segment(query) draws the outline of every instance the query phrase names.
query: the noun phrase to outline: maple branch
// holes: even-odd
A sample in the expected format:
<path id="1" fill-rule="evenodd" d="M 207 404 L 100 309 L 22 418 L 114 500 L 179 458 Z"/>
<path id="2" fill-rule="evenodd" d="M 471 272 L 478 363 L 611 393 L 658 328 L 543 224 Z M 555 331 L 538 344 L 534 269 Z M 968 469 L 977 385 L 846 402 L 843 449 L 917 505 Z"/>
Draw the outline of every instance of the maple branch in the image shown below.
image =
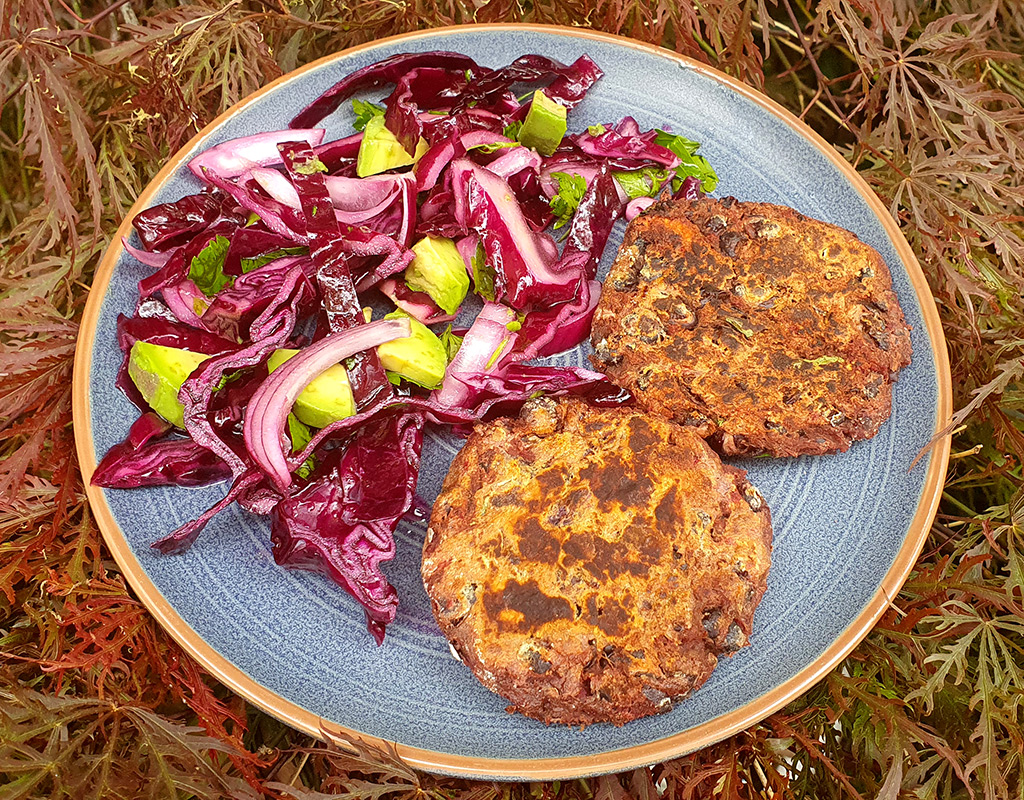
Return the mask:
<path id="1" fill-rule="evenodd" d="M 823 74 L 803 31 L 789 0 L 782 0 L 794 29 L 810 65 L 818 80 L 820 87 L 825 87 L 825 95 L 840 119 L 842 125 L 852 133 L 856 133 L 849 121 L 849 117 L 843 112 L 831 92 L 827 88 L 830 82 L 828 78 Z"/>

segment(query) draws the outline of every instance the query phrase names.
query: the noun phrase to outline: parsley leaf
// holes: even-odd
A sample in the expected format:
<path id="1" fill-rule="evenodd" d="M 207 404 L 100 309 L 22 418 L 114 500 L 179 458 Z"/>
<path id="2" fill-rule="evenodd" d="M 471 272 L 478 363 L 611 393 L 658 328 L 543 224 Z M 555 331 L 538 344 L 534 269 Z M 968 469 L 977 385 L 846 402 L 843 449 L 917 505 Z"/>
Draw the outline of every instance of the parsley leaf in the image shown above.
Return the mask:
<path id="1" fill-rule="evenodd" d="M 385 114 L 385 108 L 370 102 L 352 98 L 352 107 L 356 117 L 353 126 L 357 131 L 363 131 L 369 121 L 374 116 Z"/>
<path id="2" fill-rule="evenodd" d="M 567 224 L 577 209 L 587 189 L 586 181 L 579 175 L 560 172 L 555 172 L 551 175 L 558 180 L 559 185 L 558 192 L 550 199 L 549 204 L 552 212 L 556 218 L 554 229 L 559 228 Z"/>
<path id="3" fill-rule="evenodd" d="M 672 182 L 672 190 L 677 192 L 686 177 L 694 177 L 701 181 L 701 187 L 704 192 L 711 192 L 717 187 L 718 177 L 715 171 L 703 156 L 696 154 L 700 144 L 683 136 L 674 134 L 658 129 L 655 143 L 668 149 L 681 159 L 681 163 L 675 168 L 676 176 Z"/>
<path id="4" fill-rule="evenodd" d="M 504 128 L 503 135 L 507 138 L 518 141 L 518 137 L 523 125 L 522 121 L 514 121 Z"/>
<path id="5" fill-rule="evenodd" d="M 240 259 L 242 274 L 248 273 L 280 258 L 296 255 L 304 255 L 308 253 L 308 248 L 301 246 L 296 247 L 282 248 L 262 254 L 251 257 Z"/>
<path id="6" fill-rule="evenodd" d="M 667 170 L 650 167 L 644 169 L 626 172 L 616 171 L 612 173 L 616 181 L 631 199 L 642 197 L 655 197 L 670 176 Z"/>
<path id="7" fill-rule="evenodd" d="M 201 292 L 208 297 L 213 297 L 225 287 L 233 284 L 234 278 L 225 274 L 223 269 L 230 242 L 226 237 L 218 235 L 213 239 L 197 254 L 193 258 L 189 267 L 188 278 L 194 282 Z"/>

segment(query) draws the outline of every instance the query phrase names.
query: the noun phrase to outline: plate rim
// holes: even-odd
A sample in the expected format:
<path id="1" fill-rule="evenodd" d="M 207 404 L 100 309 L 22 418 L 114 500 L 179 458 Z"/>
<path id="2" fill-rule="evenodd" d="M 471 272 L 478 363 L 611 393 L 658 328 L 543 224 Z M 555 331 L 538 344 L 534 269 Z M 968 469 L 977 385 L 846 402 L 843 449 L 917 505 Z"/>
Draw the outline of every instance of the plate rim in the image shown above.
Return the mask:
<path id="1" fill-rule="evenodd" d="M 646 743 L 592 755 L 537 759 L 508 759 L 459 755 L 399 744 L 332 723 L 267 689 L 216 651 L 179 615 L 144 571 L 112 513 L 102 489 L 89 483 L 96 466 L 89 397 L 92 356 L 99 315 L 134 216 L 148 206 L 153 195 L 219 125 L 272 91 L 331 62 L 385 44 L 428 39 L 454 33 L 511 31 L 558 35 L 607 43 L 670 59 L 726 87 L 783 122 L 822 153 L 853 186 L 882 225 L 903 264 L 919 304 L 934 361 L 938 393 L 935 434 L 942 432 L 952 414 L 952 388 L 948 353 L 936 303 L 914 252 L 885 206 L 850 163 L 808 125 L 766 95 L 715 68 L 662 47 L 613 34 L 567 26 L 513 23 L 483 23 L 432 28 L 378 39 L 332 53 L 277 78 L 223 112 L 183 145 L 149 182 L 122 221 L 96 269 L 77 337 L 72 386 L 73 429 L 85 491 L 101 535 L 132 590 L 168 634 L 220 682 L 278 720 L 317 739 L 351 739 L 392 751 L 408 763 L 425 771 L 468 778 L 554 780 L 617 772 L 661 762 L 708 746 L 760 721 L 815 685 L 870 632 L 905 582 L 923 548 L 943 490 L 952 439 L 947 433 L 934 443 L 923 487 L 903 544 L 874 595 L 848 627 L 818 657 L 782 684 L 747 704 L 687 730 Z"/>

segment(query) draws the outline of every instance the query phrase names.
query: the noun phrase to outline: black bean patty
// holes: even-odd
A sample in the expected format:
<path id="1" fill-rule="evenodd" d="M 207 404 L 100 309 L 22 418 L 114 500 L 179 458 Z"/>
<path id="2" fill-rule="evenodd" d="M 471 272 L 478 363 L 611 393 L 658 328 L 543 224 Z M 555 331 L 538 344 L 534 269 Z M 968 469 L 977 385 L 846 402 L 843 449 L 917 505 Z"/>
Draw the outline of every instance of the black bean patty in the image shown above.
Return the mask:
<path id="1" fill-rule="evenodd" d="M 434 506 L 423 554 L 423 578 L 438 624 L 464 662 L 486 687 L 509 700 L 509 709 L 549 723 L 584 725 L 600 722 L 622 723 L 666 710 L 708 680 L 720 656 L 746 646 L 755 609 L 765 590 L 771 550 L 771 513 L 742 470 L 724 465 L 703 440 L 684 428 L 632 409 L 595 409 L 579 401 L 547 400 L 529 402 L 518 420 L 504 419 L 476 427 L 454 462 Z"/>
<path id="2" fill-rule="evenodd" d="M 593 363 L 650 410 L 688 427 L 725 455 L 764 453 L 785 456 L 845 451 L 852 441 L 873 437 L 891 412 L 891 387 L 900 369 L 911 362 L 909 330 L 893 290 L 889 270 L 880 255 L 850 232 L 773 204 L 707 199 L 656 203 L 629 224 L 622 247 L 604 285 L 592 329 Z"/>

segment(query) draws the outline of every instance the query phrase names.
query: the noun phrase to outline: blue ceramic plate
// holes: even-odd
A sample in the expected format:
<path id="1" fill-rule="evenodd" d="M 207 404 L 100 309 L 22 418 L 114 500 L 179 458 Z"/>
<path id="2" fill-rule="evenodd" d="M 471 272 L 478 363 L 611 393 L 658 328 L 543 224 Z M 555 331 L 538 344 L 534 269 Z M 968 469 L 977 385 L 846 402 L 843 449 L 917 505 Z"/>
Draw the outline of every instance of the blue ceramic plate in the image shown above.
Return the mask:
<path id="1" fill-rule="evenodd" d="M 276 716 L 314 735 L 326 730 L 374 742 L 394 743 L 403 758 L 424 769 L 469 776 L 537 779 L 609 772 L 660 761 L 699 748 L 759 720 L 812 685 L 864 636 L 901 586 L 924 541 L 942 486 L 948 452 L 947 441 L 909 470 L 913 458 L 948 418 L 950 390 L 945 348 L 933 302 L 914 256 L 885 210 L 852 169 L 826 143 L 771 101 L 707 67 L 628 40 L 571 29 L 490 25 L 440 30 L 390 39 L 337 54 L 282 78 L 217 119 L 173 158 L 140 199 L 133 212 L 198 190 L 184 163 L 198 151 L 223 140 L 281 127 L 304 105 L 347 73 L 398 52 L 443 49 L 467 54 L 487 66 L 500 66 L 525 53 L 541 53 L 567 63 L 587 52 L 606 74 L 571 117 L 576 128 L 633 115 L 643 128 L 667 126 L 697 141 L 721 178 L 718 194 L 783 204 L 853 231 L 885 257 L 912 333 L 914 358 L 895 386 L 892 417 L 875 437 L 838 456 L 741 461 L 770 504 L 775 527 L 773 564 L 749 648 L 722 662 L 708 683 L 671 712 L 618 727 L 598 725 L 581 730 L 539 723 L 505 711 L 505 701 L 485 689 L 453 658 L 433 619 L 418 573 L 424 525 L 404 524 L 397 533 L 398 553 L 386 572 L 401 594 L 401 608 L 382 648 L 372 645 L 362 611 L 348 595 L 319 576 L 282 570 L 273 562 L 266 520 L 234 508 L 218 516 L 186 556 L 160 556 L 149 544 L 220 499 L 226 488 L 88 491 L 106 540 L 138 595 L 175 638 L 224 682 Z M 134 310 L 137 280 L 150 271 L 125 254 L 118 241 L 131 230 L 126 220 L 98 271 L 79 343 L 75 381 L 75 425 L 81 462 L 87 478 L 106 449 L 122 439 L 138 412 L 114 386 L 121 355 L 115 341 L 115 316 Z M 432 434 L 425 443 L 419 495 L 431 504 L 459 442 Z M 344 109 L 327 119 L 328 140 L 351 133 L 351 115 Z M 622 237 L 621 222 L 604 259 L 606 270 Z M 586 365 L 583 349 L 560 361 Z"/>

